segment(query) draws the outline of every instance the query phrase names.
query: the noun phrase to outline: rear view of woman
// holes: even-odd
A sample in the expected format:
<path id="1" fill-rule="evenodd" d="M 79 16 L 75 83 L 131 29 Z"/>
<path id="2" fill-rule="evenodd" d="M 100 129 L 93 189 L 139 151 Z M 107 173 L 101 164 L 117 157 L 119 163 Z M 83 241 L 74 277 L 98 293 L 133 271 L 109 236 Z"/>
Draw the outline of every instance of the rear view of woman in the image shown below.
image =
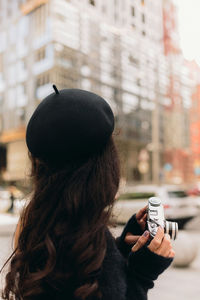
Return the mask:
<path id="1" fill-rule="evenodd" d="M 27 127 L 26 140 L 32 164 L 32 175 L 34 187 L 31 199 L 21 216 L 16 235 L 16 248 L 10 261 L 10 265 L 6 280 L 6 285 L 3 291 L 3 299 L 11 300 L 66 299 L 72 300 L 79 299 L 140 300 L 147 299 L 148 289 L 153 287 L 153 282 L 170 264 L 174 255 L 169 239 L 160 228 L 154 239 L 150 242 L 148 233 L 145 229 L 146 215 L 145 208 L 132 217 L 127 224 L 121 236 L 115 241 L 108 228 L 111 212 L 119 185 L 120 176 L 118 156 L 112 136 L 114 128 L 114 118 L 111 108 L 105 100 L 95 94 L 86 91 L 75 89 L 67 89 L 59 91 L 54 85 L 55 92 L 44 99 L 34 112 Z"/>

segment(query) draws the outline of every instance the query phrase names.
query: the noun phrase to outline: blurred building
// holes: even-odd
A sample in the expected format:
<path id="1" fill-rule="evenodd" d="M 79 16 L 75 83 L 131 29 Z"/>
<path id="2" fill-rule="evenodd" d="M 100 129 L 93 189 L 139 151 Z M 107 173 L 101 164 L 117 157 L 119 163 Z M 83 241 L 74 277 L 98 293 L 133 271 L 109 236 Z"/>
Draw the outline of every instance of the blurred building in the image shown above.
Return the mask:
<path id="1" fill-rule="evenodd" d="M 177 183 L 190 182 L 194 180 L 194 174 L 192 164 L 191 140 L 190 121 L 190 109 L 192 105 L 192 96 L 197 84 L 200 71 L 199 67 L 193 63 L 188 63 L 184 58 L 180 48 L 177 26 L 177 15 L 176 8 L 172 2 L 168 0 L 165 0 L 163 6 L 164 41 L 164 50 L 168 64 L 168 73 L 169 83 L 167 92 L 168 104 L 165 108 L 165 148 L 164 159 L 165 163 L 163 167 L 165 176 L 165 181 Z"/>
<path id="2" fill-rule="evenodd" d="M 190 150 L 191 152 L 191 157 L 192 171 L 195 177 L 196 181 L 200 181 L 200 82 L 200 78 L 196 78 L 198 83 L 195 88 L 192 97 L 192 104 L 190 110 L 190 126 L 191 146 Z M 193 68 L 196 69 L 196 65 L 193 65 Z"/>
<path id="3" fill-rule="evenodd" d="M 27 1 L 13 0 L 4 1 L 0 0 L 0 154 L 3 153 L 0 160 L 0 169 L 5 180 L 20 180 L 24 178 L 27 167 L 27 152 L 24 140 L 26 123 L 34 109 L 41 100 L 52 91 L 52 83 L 56 84 L 59 89 L 66 88 L 80 88 L 89 90 L 100 94 L 108 100 L 112 107 L 116 117 L 116 131 L 120 134 L 116 137 L 123 162 L 123 176 L 129 181 L 148 181 L 173 180 L 174 174 L 165 173 L 164 165 L 169 164 L 174 168 L 174 163 L 168 158 L 174 149 L 180 150 L 188 148 L 188 103 L 192 89 L 192 83 L 188 76 L 188 71 L 177 43 L 177 31 L 172 32 L 167 26 L 175 21 L 175 14 L 168 20 L 171 13 L 171 1 L 149 0 L 137 0 L 133 1 L 119 0 L 108 1 L 104 0 L 31 0 Z"/>

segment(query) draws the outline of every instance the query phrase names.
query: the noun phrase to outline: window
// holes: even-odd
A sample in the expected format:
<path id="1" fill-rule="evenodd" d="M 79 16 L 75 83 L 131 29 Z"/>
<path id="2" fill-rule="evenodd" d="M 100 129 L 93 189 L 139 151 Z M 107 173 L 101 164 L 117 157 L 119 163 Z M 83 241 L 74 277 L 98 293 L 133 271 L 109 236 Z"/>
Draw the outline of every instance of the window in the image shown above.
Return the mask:
<path id="1" fill-rule="evenodd" d="M 41 60 L 45 59 L 45 48 L 42 48 L 38 50 L 35 55 L 35 61 L 37 62 Z"/>
<path id="2" fill-rule="evenodd" d="M 46 21 L 48 9 L 47 11 L 47 5 L 42 5 L 33 11 L 34 23 L 34 28 L 35 34 L 36 36 L 40 36 L 45 33 L 46 27 Z"/>
<path id="3" fill-rule="evenodd" d="M 90 5 L 95 6 L 95 1 L 93 0 L 89 0 Z"/>
<path id="4" fill-rule="evenodd" d="M 0 95 L 0 106 L 4 105 L 3 104 L 3 95 Z"/>
<path id="5" fill-rule="evenodd" d="M 37 78 L 36 87 L 37 88 L 46 84 L 50 82 L 50 78 L 48 77 L 50 77 L 48 73 L 45 73 L 41 75 Z"/>
<path id="6" fill-rule="evenodd" d="M 6 169 L 7 157 L 7 151 L 5 146 L 3 145 L 1 145 L 0 148 L 0 165 L 1 171 L 5 170 Z M 0 117 L 0 131 L 4 130 L 3 129 L 3 119 L 1 115 Z"/>
<path id="7" fill-rule="evenodd" d="M 132 5 L 131 10 L 131 14 L 134 18 L 135 14 L 135 9 Z"/>
<path id="8" fill-rule="evenodd" d="M 26 106 L 27 104 L 27 99 L 26 88 L 25 84 L 21 84 L 17 86 L 16 91 L 17 96 L 16 99 L 16 107 L 20 108 L 20 109 Z"/>
<path id="9" fill-rule="evenodd" d="M 136 27 L 134 23 L 131 24 L 132 29 L 136 29 L 134 28 Z"/>
<path id="10" fill-rule="evenodd" d="M 106 5 L 102 5 L 102 13 L 105 14 L 106 14 L 107 10 L 106 9 Z"/>
<path id="11" fill-rule="evenodd" d="M 0 54 L 0 72 L 3 72 L 3 56 L 4 55 Z"/>
<path id="12" fill-rule="evenodd" d="M 16 42 L 16 27 L 14 24 L 10 26 L 9 33 L 9 38 L 10 44 L 12 44 Z"/>
<path id="13" fill-rule="evenodd" d="M 141 82 L 140 78 L 137 78 L 137 86 L 141 86 Z"/>
<path id="14" fill-rule="evenodd" d="M 146 36 L 146 33 L 143 29 L 142 34 L 144 36 Z"/>
<path id="15" fill-rule="evenodd" d="M 145 1 L 143 0 L 141 0 L 141 5 L 145 5 Z"/>
<path id="16" fill-rule="evenodd" d="M 129 61 L 131 64 L 138 65 L 139 63 L 138 59 L 133 56 L 134 55 L 129 55 Z"/>
<path id="17" fill-rule="evenodd" d="M 25 107 L 24 107 L 17 109 L 17 113 L 19 118 L 22 123 L 24 123 L 26 115 Z"/>
<path id="18" fill-rule="evenodd" d="M 142 22 L 145 23 L 145 16 L 142 12 Z"/>
<path id="19" fill-rule="evenodd" d="M 11 3 L 8 3 L 7 6 L 7 16 L 8 18 L 11 17 L 12 13 L 12 8 Z"/>

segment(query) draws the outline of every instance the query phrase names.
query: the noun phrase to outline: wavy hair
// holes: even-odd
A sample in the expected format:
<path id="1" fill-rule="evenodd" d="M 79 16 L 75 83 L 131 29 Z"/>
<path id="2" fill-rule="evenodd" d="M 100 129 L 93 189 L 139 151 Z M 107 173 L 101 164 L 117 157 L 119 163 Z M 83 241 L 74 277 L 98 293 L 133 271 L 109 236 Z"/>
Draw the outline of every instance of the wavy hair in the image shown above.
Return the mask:
<path id="1" fill-rule="evenodd" d="M 6 276 L 6 284 L 2 294 L 3 299 L 11 300 L 60 299 L 100 299 L 102 294 L 98 282 L 98 277 L 106 251 L 106 238 L 105 234 L 109 223 L 112 208 L 119 184 L 120 173 L 119 168 L 119 160 L 112 136 L 103 151 L 99 154 L 82 163 L 69 164 L 61 170 L 54 171 L 45 163 L 31 156 L 32 166 L 32 174 L 34 189 L 31 200 L 21 216 L 21 229 L 17 246 L 10 259 L 9 270 Z"/>

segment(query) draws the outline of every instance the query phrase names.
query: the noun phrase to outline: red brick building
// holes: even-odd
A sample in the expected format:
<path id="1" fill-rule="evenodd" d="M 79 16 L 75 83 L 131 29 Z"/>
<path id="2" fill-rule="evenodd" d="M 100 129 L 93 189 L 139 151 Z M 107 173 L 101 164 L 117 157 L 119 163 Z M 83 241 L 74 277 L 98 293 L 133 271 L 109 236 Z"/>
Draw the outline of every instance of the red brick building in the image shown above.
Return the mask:
<path id="1" fill-rule="evenodd" d="M 179 43 L 179 38 L 177 26 L 177 15 L 176 8 L 172 2 L 172 1 L 165 0 L 164 3 L 163 8 L 164 52 L 168 60 L 169 80 L 168 91 L 167 89 L 166 97 L 171 100 L 165 109 L 165 138 L 164 161 L 164 165 L 171 166 L 171 169 L 164 168 L 165 181 L 171 183 L 184 183 L 194 181 L 194 175 L 192 165 L 192 152 L 190 149 L 190 138 L 194 148 L 194 134 L 190 133 L 197 130 L 191 127 L 197 128 L 197 123 L 190 126 L 190 109 L 193 91 L 193 86 L 195 86 L 195 78 L 194 74 L 200 70 L 197 67 L 193 69 L 192 65 L 185 61 Z M 199 143 L 200 141 L 200 129 L 199 131 Z M 199 146 L 199 152 L 200 150 L 200 144 Z"/>
<path id="2" fill-rule="evenodd" d="M 192 165 L 193 171 L 195 178 L 199 180 L 200 178 L 200 84 L 198 85 L 197 85 L 192 96 L 192 105 L 190 111 L 190 139 L 191 145 Z"/>

